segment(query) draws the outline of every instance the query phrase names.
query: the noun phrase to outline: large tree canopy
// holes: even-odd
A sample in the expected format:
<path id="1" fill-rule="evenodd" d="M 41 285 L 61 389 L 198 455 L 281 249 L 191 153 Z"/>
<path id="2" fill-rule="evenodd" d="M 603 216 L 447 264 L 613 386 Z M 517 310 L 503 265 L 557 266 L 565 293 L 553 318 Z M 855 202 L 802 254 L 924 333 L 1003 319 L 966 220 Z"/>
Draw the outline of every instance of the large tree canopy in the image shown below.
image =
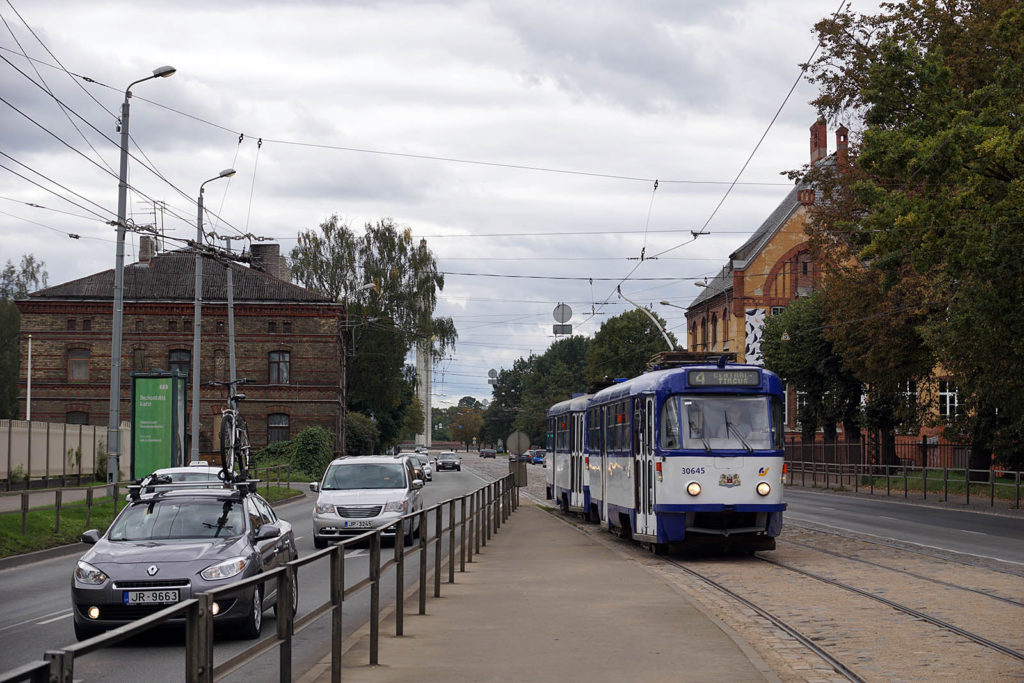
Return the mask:
<path id="1" fill-rule="evenodd" d="M 661 331 L 643 311 L 633 309 L 606 320 L 596 334 L 587 355 L 585 378 L 588 383 L 600 382 L 607 377 L 633 377 L 643 373 L 647 363 L 654 354 L 666 350 L 666 343 Z M 677 342 L 673 334 L 668 333 L 674 348 Z M 660 324 L 664 328 L 664 321 L 654 313 Z"/>
<path id="2" fill-rule="evenodd" d="M 13 300 L 25 297 L 28 293 L 46 285 L 47 277 L 44 263 L 35 259 L 33 255 L 24 255 L 18 267 L 9 260 L 0 273 L 0 418 L 12 419 L 18 416 L 17 384 L 20 365 L 20 348 L 19 343 L 20 315 Z"/>
<path id="3" fill-rule="evenodd" d="M 903 3 L 884 3 L 879 15 L 867 16 L 844 12 L 815 26 L 824 49 L 809 71 L 821 90 L 814 103 L 826 117 L 849 124 L 854 132 L 850 170 L 824 179 L 820 169 L 808 174 L 839 212 L 820 212 L 811 225 L 818 243 L 836 262 L 856 258 L 869 275 L 830 281 L 829 288 L 872 284 L 870 304 L 859 307 L 865 319 L 893 317 L 904 324 L 888 331 L 920 345 L 957 385 L 961 410 L 955 428 L 972 439 L 972 467 L 986 468 L 992 448 L 1006 462 L 1020 465 L 1024 417 L 1024 314 L 1019 303 L 1024 286 L 1024 260 L 1020 246 L 1024 221 L 1024 6 L 1013 0 L 909 0 Z M 876 352 L 860 356 L 879 368 L 894 361 L 892 334 L 875 340 Z"/>

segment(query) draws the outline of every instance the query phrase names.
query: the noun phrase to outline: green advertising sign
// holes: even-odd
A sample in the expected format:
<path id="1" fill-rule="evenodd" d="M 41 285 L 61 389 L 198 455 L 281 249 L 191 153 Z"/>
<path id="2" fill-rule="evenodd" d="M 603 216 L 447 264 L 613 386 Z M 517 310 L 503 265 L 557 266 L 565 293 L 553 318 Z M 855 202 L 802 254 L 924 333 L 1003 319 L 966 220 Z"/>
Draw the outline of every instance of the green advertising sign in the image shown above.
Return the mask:
<path id="1" fill-rule="evenodd" d="M 174 466 L 181 454 L 178 446 L 180 414 L 176 409 L 180 391 L 176 390 L 182 382 L 181 378 L 166 373 L 156 376 L 133 375 L 132 434 L 132 458 L 131 477 L 136 478 L 145 476 L 157 469 Z"/>

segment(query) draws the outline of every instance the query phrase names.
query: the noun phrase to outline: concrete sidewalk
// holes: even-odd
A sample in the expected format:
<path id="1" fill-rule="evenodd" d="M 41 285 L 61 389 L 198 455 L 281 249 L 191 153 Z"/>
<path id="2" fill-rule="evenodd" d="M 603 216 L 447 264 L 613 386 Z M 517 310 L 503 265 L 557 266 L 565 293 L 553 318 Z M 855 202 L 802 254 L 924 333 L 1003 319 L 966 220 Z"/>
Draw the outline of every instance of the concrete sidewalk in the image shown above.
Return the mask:
<path id="1" fill-rule="evenodd" d="M 382 622 L 378 666 L 368 666 L 369 632 L 353 635 L 343 659 L 343 679 L 349 681 L 651 681 L 778 681 L 763 661 L 720 622 L 701 611 L 683 595 L 638 562 L 593 539 L 557 517 L 525 501 L 462 574 L 457 572 L 455 585 L 442 583 L 442 598 L 427 597 L 427 616 L 416 615 L 416 600 L 406 601 L 405 636 L 396 639 L 393 615 Z M 330 680 L 330 657 L 300 679 L 304 683 Z"/>

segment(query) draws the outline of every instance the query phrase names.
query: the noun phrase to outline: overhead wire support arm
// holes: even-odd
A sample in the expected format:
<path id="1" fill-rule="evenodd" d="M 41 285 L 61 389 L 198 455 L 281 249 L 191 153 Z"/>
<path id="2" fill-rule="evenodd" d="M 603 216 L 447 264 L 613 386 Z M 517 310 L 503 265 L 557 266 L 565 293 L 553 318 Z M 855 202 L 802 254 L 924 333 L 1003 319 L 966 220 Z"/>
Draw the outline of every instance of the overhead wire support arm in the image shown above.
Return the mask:
<path id="1" fill-rule="evenodd" d="M 619 297 L 625 300 L 647 315 L 661 333 L 667 344 L 670 351 L 676 350 L 675 346 L 672 342 L 667 333 L 657 319 L 650 311 L 634 302 L 621 293 L 621 284 L 616 289 Z"/>

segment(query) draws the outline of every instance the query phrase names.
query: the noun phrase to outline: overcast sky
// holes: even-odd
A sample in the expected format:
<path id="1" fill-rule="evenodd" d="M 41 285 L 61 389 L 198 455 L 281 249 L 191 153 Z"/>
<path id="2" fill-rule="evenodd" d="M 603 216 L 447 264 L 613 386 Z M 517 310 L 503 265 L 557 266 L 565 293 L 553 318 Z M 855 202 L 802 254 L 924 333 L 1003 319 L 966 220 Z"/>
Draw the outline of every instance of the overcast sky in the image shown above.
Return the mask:
<path id="1" fill-rule="evenodd" d="M 168 236 L 193 237 L 199 184 L 231 166 L 238 175 L 206 185 L 207 230 L 273 237 L 287 254 L 297 235 L 336 213 L 360 232 L 364 223 L 388 216 L 427 240 L 447 281 L 436 314 L 452 316 L 460 335 L 454 356 L 435 367 L 434 406 L 448 405 L 467 395 L 488 399 L 487 373 L 551 345 L 554 305 L 570 304 L 574 333 L 592 336 L 603 321 L 631 307 L 614 294 L 621 279 L 625 296 L 658 312 L 683 343 L 684 311 L 659 305 L 663 299 L 684 307 L 700 292 L 693 280 L 713 275 L 792 187 L 780 173 L 807 163 L 813 88 L 799 85 L 720 209 L 710 217 L 771 121 L 815 46 L 812 25 L 836 9 L 836 2 L 739 0 L 419 2 L 146 2 L 3 0 L 0 4 L 0 218 L 3 262 L 31 253 L 45 262 L 51 285 L 112 268 L 117 191 L 118 139 L 115 126 L 125 87 L 165 63 L 178 72 L 134 86 L 130 126 L 134 155 L 148 161 L 164 179 L 131 161 L 129 211 L 136 224 L 154 223 L 152 200 L 164 202 L 163 224 Z M 136 261 L 137 236 L 129 235 L 126 261 Z M 853 1 L 855 11 L 870 12 L 876 3 Z M 44 88 L 71 108 L 66 114 Z M 707 223 L 707 236 L 690 237 Z"/>

